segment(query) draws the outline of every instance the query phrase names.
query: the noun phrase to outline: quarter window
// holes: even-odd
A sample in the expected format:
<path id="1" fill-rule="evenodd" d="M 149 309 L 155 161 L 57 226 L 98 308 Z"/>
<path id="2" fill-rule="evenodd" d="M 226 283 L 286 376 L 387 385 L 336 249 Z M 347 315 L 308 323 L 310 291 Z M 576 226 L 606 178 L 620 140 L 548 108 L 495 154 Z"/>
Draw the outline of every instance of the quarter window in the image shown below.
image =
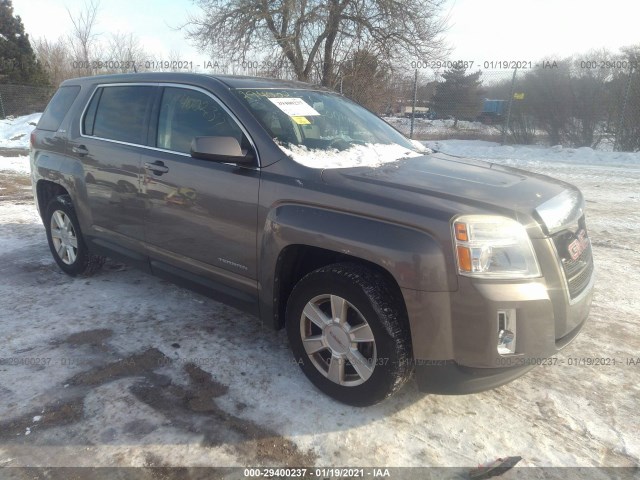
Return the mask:
<path id="1" fill-rule="evenodd" d="M 156 147 L 183 153 L 190 153 L 191 143 L 194 137 L 203 136 L 230 136 L 236 138 L 244 150 L 250 147 L 240 127 L 220 105 L 210 97 L 201 92 L 189 89 L 166 87 L 163 94 L 160 110 L 156 143 Z"/>
<path id="2" fill-rule="evenodd" d="M 93 135 L 97 137 L 130 143 L 141 144 L 146 144 L 146 121 L 148 110 L 150 109 L 154 91 L 154 86 L 115 86 L 99 89 L 94 96 L 83 121 L 85 135 Z"/>
<path id="3" fill-rule="evenodd" d="M 64 118 L 80 90 L 80 86 L 65 86 L 67 87 L 62 87 L 56 92 L 44 112 L 38 124 L 38 129 L 53 131 L 57 131 Z"/>

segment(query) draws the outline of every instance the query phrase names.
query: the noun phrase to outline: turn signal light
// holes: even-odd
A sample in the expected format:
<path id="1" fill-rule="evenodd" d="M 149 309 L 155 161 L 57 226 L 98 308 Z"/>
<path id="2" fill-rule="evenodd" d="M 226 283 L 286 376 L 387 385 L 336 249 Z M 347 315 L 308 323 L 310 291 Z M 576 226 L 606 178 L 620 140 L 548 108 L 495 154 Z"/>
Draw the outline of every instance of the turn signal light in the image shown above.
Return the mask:
<path id="1" fill-rule="evenodd" d="M 460 270 L 466 272 L 472 272 L 472 266 L 471 253 L 469 248 L 461 246 L 457 246 L 458 261 L 458 265 Z"/>
<path id="2" fill-rule="evenodd" d="M 468 236 L 467 227 L 465 223 L 456 222 L 454 225 L 455 232 L 455 236 L 458 241 L 464 241 L 464 242 L 468 241 Z"/>

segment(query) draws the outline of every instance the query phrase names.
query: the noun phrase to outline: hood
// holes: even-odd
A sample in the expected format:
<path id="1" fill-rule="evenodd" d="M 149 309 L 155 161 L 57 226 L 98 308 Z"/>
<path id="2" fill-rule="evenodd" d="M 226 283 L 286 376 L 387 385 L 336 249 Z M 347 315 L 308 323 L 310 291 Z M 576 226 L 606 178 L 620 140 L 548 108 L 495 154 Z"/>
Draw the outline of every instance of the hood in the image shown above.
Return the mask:
<path id="1" fill-rule="evenodd" d="M 466 207 L 506 215 L 517 218 L 524 214 L 529 217 L 533 216 L 535 208 L 566 190 L 578 190 L 569 184 L 541 175 L 509 167 L 502 166 L 471 158 L 457 157 L 437 152 L 422 156 L 404 159 L 375 168 L 326 169 L 322 173 L 323 180 L 329 184 L 337 185 L 346 182 L 350 183 L 349 187 L 357 189 L 360 185 L 363 189 L 371 190 L 375 186 L 376 195 L 396 197 L 402 192 L 403 198 L 407 199 L 407 193 L 412 192 L 413 201 L 425 205 L 428 196 L 446 200 L 460 204 L 459 212 L 469 211 Z"/>

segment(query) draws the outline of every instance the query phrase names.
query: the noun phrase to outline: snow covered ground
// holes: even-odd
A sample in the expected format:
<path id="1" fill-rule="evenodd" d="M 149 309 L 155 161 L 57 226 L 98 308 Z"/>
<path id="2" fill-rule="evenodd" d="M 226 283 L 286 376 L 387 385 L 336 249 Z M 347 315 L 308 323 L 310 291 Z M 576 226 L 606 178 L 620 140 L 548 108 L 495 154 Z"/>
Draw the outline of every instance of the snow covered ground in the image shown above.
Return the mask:
<path id="1" fill-rule="evenodd" d="M 10 117 L 0 120 L 0 149 L 28 149 L 30 133 L 34 129 L 42 114 L 40 113 L 35 113 L 28 115 L 15 118 Z"/>
<path id="2" fill-rule="evenodd" d="M 460 135 L 480 137 L 482 138 L 491 137 L 499 138 L 501 134 L 500 126 L 487 125 L 480 122 L 459 121 L 455 129 L 453 126 L 455 120 L 432 120 L 421 118 L 416 118 L 414 122 L 414 138 L 420 139 L 431 138 L 449 138 L 453 135 Z M 411 122 L 410 118 L 398 117 L 383 117 L 385 121 L 406 135 L 410 134 L 410 126 Z"/>
<path id="3" fill-rule="evenodd" d="M 28 175 L 30 171 L 29 161 L 29 157 L 25 155 L 14 157 L 4 157 L 0 156 L 0 171 L 11 173 L 18 173 Z M 0 155 L 2 152 L 0 149 Z"/>
<path id="4" fill-rule="evenodd" d="M 442 141 L 428 141 L 422 142 L 429 148 L 453 155 L 466 156 L 471 156 L 498 163 L 529 169 L 546 168 L 549 163 L 571 165 L 582 165 L 612 167 L 623 167 L 628 166 L 640 168 L 640 153 L 626 152 L 617 152 L 601 150 L 595 150 L 589 147 L 573 148 L 566 148 L 559 145 L 551 147 L 536 145 L 521 146 L 501 145 L 495 142 L 476 140 L 446 140 Z"/>
<path id="5" fill-rule="evenodd" d="M 285 333 L 271 331 L 238 311 L 130 268 L 111 262 L 93 278 L 70 278 L 60 273 L 49 253 L 44 232 L 26 187 L 0 199 L 0 336 L 3 340 L 0 368 L 0 465 L 243 466 L 249 465 L 386 466 L 473 466 L 507 456 L 522 456 L 519 466 L 638 466 L 640 462 L 640 364 L 632 364 L 640 355 L 640 155 L 532 147 L 503 147 L 487 142 L 441 141 L 426 145 L 453 154 L 470 154 L 561 178 L 579 186 L 587 199 L 587 217 L 595 255 L 597 282 L 591 317 L 580 336 L 557 357 L 563 359 L 611 358 L 616 364 L 540 367 L 510 384 L 485 393 L 455 397 L 419 394 L 413 382 L 384 404 L 365 409 L 349 408 L 320 395 L 291 361 Z M 27 158 L 10 160 L 0 158 L 0 182 L 23 182 Z M 518 478 L 512 470 L 502 478 Z"/>

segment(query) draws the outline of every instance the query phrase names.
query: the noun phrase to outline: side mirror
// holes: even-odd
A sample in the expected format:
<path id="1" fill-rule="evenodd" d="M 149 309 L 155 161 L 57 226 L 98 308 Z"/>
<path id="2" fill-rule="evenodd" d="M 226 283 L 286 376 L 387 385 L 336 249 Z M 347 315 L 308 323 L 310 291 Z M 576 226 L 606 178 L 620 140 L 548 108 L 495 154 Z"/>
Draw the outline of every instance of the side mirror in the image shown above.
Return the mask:
<path id="1" fill-rule="evenodd" d="M 234 163 L 240 165 L 246 165 L 254 163 L 255 157 L 251 151 L 245 153 L 241 148 L 240 144 L 236 138 L 228 136 L 206 136 L 204 137 L 195 137 L 192 141 L 190 155 L 194 158 L 224 163 Z"/>

